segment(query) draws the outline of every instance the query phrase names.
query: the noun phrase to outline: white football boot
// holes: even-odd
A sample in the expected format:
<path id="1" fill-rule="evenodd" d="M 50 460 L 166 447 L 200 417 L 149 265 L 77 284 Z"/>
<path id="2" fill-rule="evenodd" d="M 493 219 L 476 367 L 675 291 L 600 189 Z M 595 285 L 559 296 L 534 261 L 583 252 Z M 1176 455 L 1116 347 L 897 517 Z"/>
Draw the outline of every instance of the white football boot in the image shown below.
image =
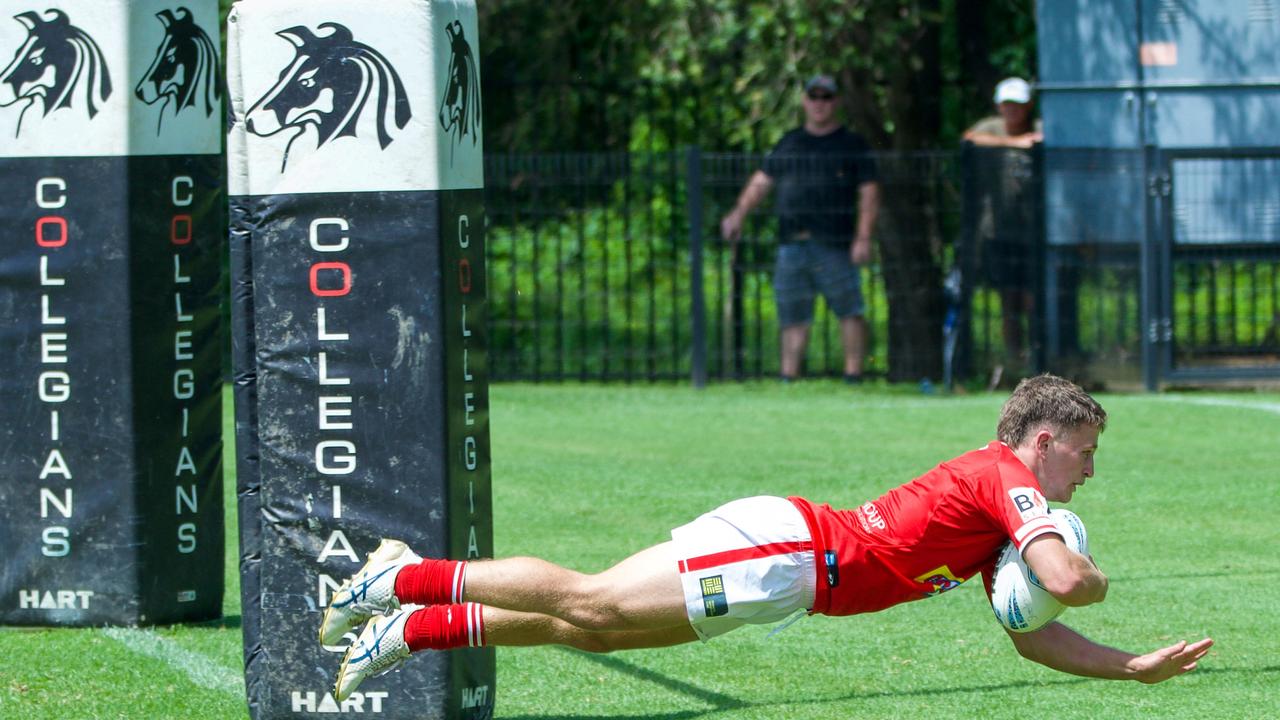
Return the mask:
<path id="1" fill-rule="evenodd" d="M 345 652 L 337 674 L 332 694 L 339 703 L 346 700 L 365 679 L 386 673 L 396 668 L 409 657 L 410 652 L 404 638 L 405 625 L 408 618 L 420 606 L 408 605 L 386 616 L 376 616 L 367 623 L 357 639 Z"/>
<path id="2" fill-rule="evenodd" d="M 400 609 L 401 605 L 394 593 L 396 576 L 402 567 L 420 562 L 422 558 L 417 555 L 403 542 L 384 538 L 376 550 L 369 555 L 366 564 L 335 591 L 324 614 L 319 632 L 319 642 L 325 646 L 341 645 L 344 635 L 373 617 Z"/>

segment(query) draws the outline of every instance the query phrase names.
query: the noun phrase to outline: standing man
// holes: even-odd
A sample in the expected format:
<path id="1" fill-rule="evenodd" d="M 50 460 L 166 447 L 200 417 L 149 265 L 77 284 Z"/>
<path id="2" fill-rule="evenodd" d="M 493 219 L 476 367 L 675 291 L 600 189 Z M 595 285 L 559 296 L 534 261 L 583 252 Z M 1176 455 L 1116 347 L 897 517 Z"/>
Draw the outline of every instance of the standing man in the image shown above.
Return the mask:
<path id="1" fill-rule="evenodd" d="M 867 337 L 859 267 L 871 259 L 871 239 L 880 204 L 876 170 L 867 141 L 838 122 L 836 104 L 838 86 L 832 77 L 818 74 L 805 82 L 802 100 L 805 123 L 785 135 L 746 184 L 732 210 L 721 221 L 722 237 L 736 246 L 747 214 L 762 202 L 776 185 L 778 192 L 775 204 L 779 222 L 779 243 L 774 279 L 778 318 L 781 329 L 781 375 L 784 382 L 799 378 L 813 317 L 815 296 L 820 292 L 840 321 L 846 383 L 860 383 Z"/>
<path id="2" fill-rule="evenodd" d="M 987 150 L 978 159 L 990 172 L 979 173 L 988 180 L 982 189 L 983 207 L 979 229 L 982 273 L 990 287 L 998 293 L 1001 301 L 1002 332 L 1005 348 L 1005 364 L 1016 368 L 1015 373 L 1026 370 L 1030 363 L 1030 344 L 1027 340 L 1029 328 L 1025 328 L 1035 309 L 1036 278 L 1041 269 L 1036 252 L 1040 242 L 1036 213 L 1039 201 L 1031 154 L 1026 151 L 1043 140 L 1042 123 L 1032 117 L 1031 85 L 1021 78 L 1011 77 L 999 82 L 993 96 L 998 114 L 980 120 L 964 133 L 963 139 Z M 993 371 L 992 385 L 996 384 L 1006 368 L 1002 364 Z"/>

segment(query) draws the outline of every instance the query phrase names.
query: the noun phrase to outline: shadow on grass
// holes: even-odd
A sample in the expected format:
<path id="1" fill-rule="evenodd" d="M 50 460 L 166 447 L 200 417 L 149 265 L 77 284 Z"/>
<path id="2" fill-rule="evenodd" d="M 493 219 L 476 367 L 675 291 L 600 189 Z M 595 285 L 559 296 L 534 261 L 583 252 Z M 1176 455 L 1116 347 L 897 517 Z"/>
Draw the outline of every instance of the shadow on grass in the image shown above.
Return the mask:
<path id="1" fill-rule="evenodd" d="M 242 619 L 241 615 L 226 615 L 220 618 L 201 622 L 187 623 L 188 626 L 196 628 L 206 628 L 217 629 L 221 628 L 230 629 L 240 629 L 242 626 Z"/>
<path id="2" fill-rule="evenodd" d="M 627 715 L 584 714 L 580 715 L 542 715 L 532 714 L 509 716 L 511 720 L 549 720 L 554 717 L 563 720 L 692 720 L 696 718 L 709 718 L 728 711 L 784 705 L 822 705 L 857 700 L 870 700 L 888 698 L 925 697 L 992 692 L 1024 688 L 1062 687 L 1094 682 L 1088 678 L 1070 676 L 1048 681 L 1025 681 L 976 685 L 962 685 L 904 690 L 889 690 L 877 692 L 856 692 L 843 695 L 802 700 L 780 700 L 772 702 L 749 702 L 638 666 L 612 656 L 591 654 L 573 650 L 565 650 L 577 656 L 604 666 L 608 669 L 647 681 L 712 706 L 709 708 Z M 1199 675 L 1280 673 L 1280 664 L 1255 668 L 1198 668 L 1193 674 Z"/>

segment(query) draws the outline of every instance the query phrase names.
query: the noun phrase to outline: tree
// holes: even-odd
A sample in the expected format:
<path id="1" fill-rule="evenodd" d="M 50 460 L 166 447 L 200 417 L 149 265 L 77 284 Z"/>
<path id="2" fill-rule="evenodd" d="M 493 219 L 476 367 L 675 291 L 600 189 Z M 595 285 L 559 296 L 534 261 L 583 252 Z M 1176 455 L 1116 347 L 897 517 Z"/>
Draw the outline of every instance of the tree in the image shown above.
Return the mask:
<path id="1" fill-rule="evenodd" d="M 553 4 L 517 0 L 481 6 L 483 62 L 488 87 L 520 82 L 575 83 L 584 88 L 614 90 L 593 95 L 594 103 L 559 103 L 553 120 L 527 104 L 487 118 L 487 148 L 529 144 L 555 122 L 576 143 L 593 143 L 596 149 L 630 148 L 638 137 L 670 147 L 692 141 L 717 150 L 763 150 L 797 121 L 796 95 L 802 78 L 819 71 L 835 74 L 842 88 L 842 108 L 851 125 L 880 150 L 899 152 L 954 146 L 964 127 L 990 110 L 990 91 L 1002 72 L 1026 73 L 1035 48 L 1031 0 L 770 0 L 665 0 L 601 5 Z M 940 329 L 945 308 L 941 291 L 943 231 L 935 198 L 910 190 L 921 187 L 920 168 L 896 154 L 882 162 L 885 190 L 879 249 L 889 306 L 889 369 L 891 380 L 938 378 L 941 368 Z M 668 125 L 647 121 L 631 112 L 626 90 L 659 87 L 667 97 L 685 98 L 668 106 L 675 117 Z"/>

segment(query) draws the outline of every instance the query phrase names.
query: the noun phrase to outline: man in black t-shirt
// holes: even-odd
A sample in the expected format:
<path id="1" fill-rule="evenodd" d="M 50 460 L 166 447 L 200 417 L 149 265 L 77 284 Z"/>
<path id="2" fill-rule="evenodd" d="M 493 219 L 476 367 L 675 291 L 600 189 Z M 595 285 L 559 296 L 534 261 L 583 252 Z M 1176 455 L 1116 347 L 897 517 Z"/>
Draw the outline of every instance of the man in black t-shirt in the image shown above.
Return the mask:
<path id="1" fill-rule="evenodd" d="M 833 78 L 818 74 L 805 83 L 803 101 L 805 124 L 787 133 L 748 181 L 734 207 L 721 221 L 722 237 L 732 243 L 738 242 L 746 215 L 777 187 L 775 206 L 779 221 L 779 244 L 774 280 L 782 344 L 781 375 L 785 381 L 799 376 L 811 326 L 815 296 L 820 292 L 840 321 L 846 382 L 857 383 L 861 378 L 867 331 L 863 311 L 859 266 L 870 260 L 872 231 L 879 209 L 879 187 L 876 168 L 865 139 L 838 123 L 835 105 L 837 86 Z"/>

